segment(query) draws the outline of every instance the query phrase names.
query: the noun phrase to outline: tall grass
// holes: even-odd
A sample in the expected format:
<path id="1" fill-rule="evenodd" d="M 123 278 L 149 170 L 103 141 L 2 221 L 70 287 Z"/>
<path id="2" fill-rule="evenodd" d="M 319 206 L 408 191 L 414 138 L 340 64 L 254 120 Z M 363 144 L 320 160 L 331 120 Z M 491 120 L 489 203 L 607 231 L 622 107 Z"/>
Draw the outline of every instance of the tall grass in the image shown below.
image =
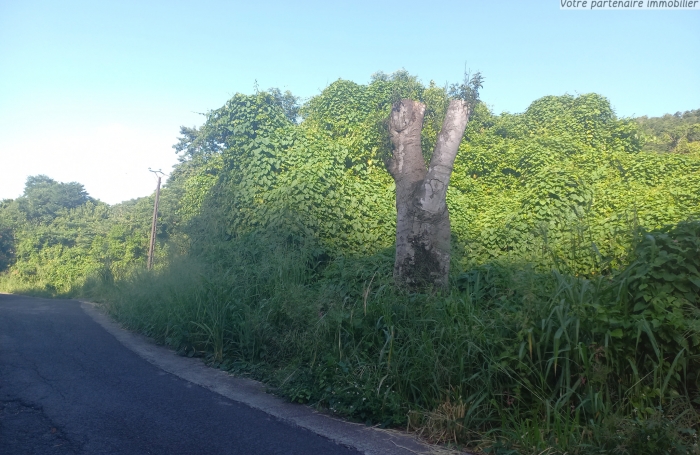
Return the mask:
<path id="1" fill-rule="evenodd" d="M 268 230 L 218 245 L 209 254 L 176 258 L 165 268 L 152 272 L 136 271 L 124 280 L 93 278 L 83 288 L 86 294 L 106 300 L 110 312 L 128 327 L 175 347 L 184 355 L 202 356 L 214 366 L 262 379 L 292 401 L 308 403 L 365 423 L 407 427 L 433 441 L 465 444 L 475 450 L 503 454 L 601 454 L 698 454 L 697 433 L 700 428 L 697 353 L 681 347 L 674 352 L 659 352 L 660 346 L 673 346 L 660 340 L 643 318 L 621 330 L 628 306 L 622 291 L 624 283 L 612 277 L 583 278 L 556 273 L 540 273 L 527 265 L 489 264 L 453 276 L 449 291 L 412 293 L 395 288 L 392 281 L 393 253 L 386 250 L 368 258 L 326 258 L 310 238 L 288 236 Z M 683 339 L 699 336 L 698 324 L 688 322 L 677 335 Z"/>

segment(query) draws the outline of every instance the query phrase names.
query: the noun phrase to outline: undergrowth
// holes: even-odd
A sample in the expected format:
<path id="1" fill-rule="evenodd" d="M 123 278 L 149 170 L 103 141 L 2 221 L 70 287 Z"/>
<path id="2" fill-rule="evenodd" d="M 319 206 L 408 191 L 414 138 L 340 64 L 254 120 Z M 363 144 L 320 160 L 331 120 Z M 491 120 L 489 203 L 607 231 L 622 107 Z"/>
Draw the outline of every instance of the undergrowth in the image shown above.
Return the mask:
<path id="1" fill-rule="evenodd" d="M 393 253 L 390 249 L 365 258 L 326 257 L 311 238 L 264 230 L 211 248 L 210 255 L 175 257 L 167 267 L 151 272 L 136 270 L 128 278 L 116 281 L 104 276 L 93 277 L 82 287 L 82 294 L 106 301 L 109 312 L 127 327 L 146 334 L 188 356 L 202 356 L 213 366 L 266 381 L 275 391 L 292 401 L 309 404 L 366 424 L 407 428 L 434 442 L 457 444 L 490 454 L 699 454 L 697 433 L 700 429 L 700 313 L 698 297 L 700 288 L 700 222 L 686 222 L 669 229 L 640 234 L 629 267 L 604 276 L 578 277 L 555 272 L 543 273 L 526 264 L 489 263 L 452 276 L 449 291 L 406 292 L 392 285 Z"/>

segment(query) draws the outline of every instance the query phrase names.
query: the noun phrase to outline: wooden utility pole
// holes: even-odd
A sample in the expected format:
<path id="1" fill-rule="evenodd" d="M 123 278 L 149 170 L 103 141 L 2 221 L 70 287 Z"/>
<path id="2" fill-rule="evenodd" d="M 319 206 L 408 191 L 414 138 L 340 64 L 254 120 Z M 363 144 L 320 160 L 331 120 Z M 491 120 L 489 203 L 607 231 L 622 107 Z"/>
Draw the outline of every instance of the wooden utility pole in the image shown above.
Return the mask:
<path id="1" fill-rule="evenodd" d="M 149 248 L 147 262 L 147 269 L 150 270 L 152 269 L 154 258 L 155 241 L 157 226 L 158 209 L 159 201 L 159 195 L 161 183 L 161 177 L 157 174 L 162 173 L 160 170 L 154 171 L 149 168 L 149 171 L 155 173 L 157 177 L 157 186 L 155 196 L 154 209 L 153 214 L 151 231 Z"/>

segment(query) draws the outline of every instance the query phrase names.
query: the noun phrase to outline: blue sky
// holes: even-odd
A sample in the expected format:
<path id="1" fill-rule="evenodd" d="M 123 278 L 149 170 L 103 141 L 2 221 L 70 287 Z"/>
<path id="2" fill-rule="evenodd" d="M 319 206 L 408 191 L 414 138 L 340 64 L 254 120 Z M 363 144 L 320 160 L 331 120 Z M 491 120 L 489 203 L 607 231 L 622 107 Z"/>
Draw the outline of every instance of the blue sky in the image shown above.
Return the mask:
<path id="1" fill-rule="evenodd" d="M 559 0 L 519 1 L 289 1 L 64 1 L 0 0 L 0 199 L 20 196 L 28 175 L 46 174 L 57 180 L 82 182 L 91 195 L 111 204 L 152 193 L 155 183 L 147 167 L 169 169 L 177 160 L 171 146 L 176 142 L 180 125 L 201 125 L 203 118 L 199 113 L 218 108 L 235 92 L 252 93 L 256 79 L 260 88 L 277 87 L 308 99 L 339 78 L 366 83 L 374 71 L 392 72 L 403 67 L 426 83 L 434 79 L 438 84 L 460 81 L 465 65 L 486 77 L 482 97 L 495 113 L 524 111 L 539 96 L 596 92 L 608 97 L 619 116 L 657 115 L 700 108 L 700 11 L 560 11 Z"/>

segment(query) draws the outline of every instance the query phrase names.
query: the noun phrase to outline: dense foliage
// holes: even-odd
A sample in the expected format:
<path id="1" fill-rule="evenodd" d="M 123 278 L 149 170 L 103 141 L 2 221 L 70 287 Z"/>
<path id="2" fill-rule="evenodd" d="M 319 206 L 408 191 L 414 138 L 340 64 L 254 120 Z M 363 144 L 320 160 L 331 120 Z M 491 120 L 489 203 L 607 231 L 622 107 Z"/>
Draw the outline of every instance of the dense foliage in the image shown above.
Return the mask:
<path id="1" fill-rule="evenodd" d="M 313 404 L 364 422 L 408 426 L 434 441 L 458 441 L 494 453 L 565 453 L 696 454 L 700 417 L 700 151 L 694 148 L 697 111 L 658 119 L 618 119 L 605 98 L 596 94 L 541 97 L 522 113 L 496 115 L 477 103 L 458 153 L 448 194 L 454 249 L 450 291 L 407 292 L 394 288 L 391 277 L 395 223 L 394 186 L 382 163 L 389 153 L 385 122 L 393 101 L 406 96 L 426 103 L 423 150 L 432 151 L 450 96 L 459 95 L 459 87 L 426 86 L 403 70 L 391 75 L 377 72 L 367 86 L 339 79 L 300 107 L 293 94 L 273 89 L 251 95 L 236 94 L 224 106 L 208 113 L 201 128 L 183 128 L 175 148 L 181 159 L 163 191 L 156 271 L 143 270 L 153 197 L 111 206 L 90 199 L 79 184 L 61 184 L 42 176 L 30 178 L 23 196 L 0 206 L 0 288 L 59 294 L 80 294 L 108 302 L 110 311 L 124 324 L 222 368 L 264 379 L 289 399 Z"/>
<path id="2" fill-rule="evenodd" d="M 152 197 L 111 206 L 88 197 L 81 184 L 56 182 L 45 176 L 29 177 L 23 196 L 13 200 L 4 200 L 0 206 L 0 270 L 6 270 L 4 277 L 5 287 L 14 290 L 28 290 L 50 295 L 65 293 L 81 285 L 88 276 L 95 274 L 108 277 L 124 277 L 131 268 L 144 262 L 148 238 L 143 235 L 150 227 L 149 217 L 152 212 Z"/>
<path id="3" fill-rule="evenodd" d="M 700 109 L 682 112 L 677 112 L 673 115 L 667 114 L 661 117 L 655 117 L 649 118 L 645 116 L 636 119 L 646 137 L 645 150 L 653 151 L 663 153 L 669 152 L 680 153 L 697 153 L 700 149 Z"/>

